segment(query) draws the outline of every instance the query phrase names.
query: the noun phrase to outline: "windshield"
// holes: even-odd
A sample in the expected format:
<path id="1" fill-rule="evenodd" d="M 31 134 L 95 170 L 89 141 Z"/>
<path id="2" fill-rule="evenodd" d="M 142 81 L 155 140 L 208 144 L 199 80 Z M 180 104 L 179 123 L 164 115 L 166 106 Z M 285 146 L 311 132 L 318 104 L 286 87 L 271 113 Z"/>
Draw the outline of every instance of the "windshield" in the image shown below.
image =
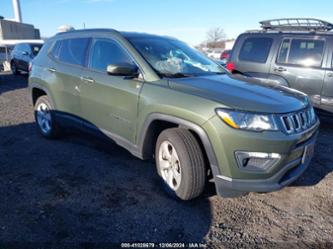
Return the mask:
<path id="1" fill-rule="evenodd" d="M 130 37 L 129 40 L 132 44 L 141 54 L 146 60 L 161 76 L 172 77 L 183 77 L 225 73 L 225 70 L 219 65 L 209 59 L 199 52 L 180 41 L 174 39 L 159 37 Z"/>

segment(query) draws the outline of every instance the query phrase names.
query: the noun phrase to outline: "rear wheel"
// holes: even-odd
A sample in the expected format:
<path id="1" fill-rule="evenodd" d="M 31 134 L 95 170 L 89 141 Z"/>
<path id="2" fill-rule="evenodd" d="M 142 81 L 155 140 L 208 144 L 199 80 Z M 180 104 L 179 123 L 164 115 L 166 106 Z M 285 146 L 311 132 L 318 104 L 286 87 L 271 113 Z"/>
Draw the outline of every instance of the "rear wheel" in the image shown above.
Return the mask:
<path id="1" fill-rule="evenodd" d="M 36 102 L 35 107 L 34 113 L 35 115 L 35 120 L 39 131 L 44 137 L 49 138 L 57 138 L 60 134 L 60 129 L 56 122 L 55 117 L 54 111 L 49 99 L 46 95 L 39 97 Z"/>
<path id="2" fill-rule="evenodd" d="M 17 68 L 17 66 L 15 62 L 13 60 L 11 63 L 11 70 L 14 75 L 19 75 L 20 73 Z"/>
<path id="3" fill-rule="evenodd" d="M 157 139 L 155 154 L 156 164 L 158 173 L 161 177 L 164 185 L 169 193 L 183 200 L 190 200 L 196 198 L 202 193 L 204 189 L 206 176 L 205 163 L 203 153 L 198 142 L 191 132 L 185 129 L 175 128 L 164 130 Z"/>

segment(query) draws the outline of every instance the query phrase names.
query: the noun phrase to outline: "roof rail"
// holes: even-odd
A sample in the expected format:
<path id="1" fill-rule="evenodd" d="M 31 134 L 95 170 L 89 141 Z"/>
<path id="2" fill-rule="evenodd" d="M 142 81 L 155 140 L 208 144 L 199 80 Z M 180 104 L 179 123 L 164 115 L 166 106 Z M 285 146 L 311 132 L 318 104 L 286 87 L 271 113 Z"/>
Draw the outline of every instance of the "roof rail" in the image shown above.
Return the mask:
<path id="1" fill-rule="evenodd" d="M 285 30 L 290 31 L 290 30 L 295 31 L 329 31 L 333 29 L 333 24 L 322 20 L 310 18 L 284 18 L 280 19 L 275 19 L 262 21 L 260 22 L 262 30 L 277 30 L 281 31 Z"/>
<path id="2" fill-rule="evenodd" d="M 107 28 L 93 28 L 91 29 L 76 29 L 63 32 L 59 32 L 54 35 L 56 36 L 60 36 L 74 33 L 78 33 L 93 32 L 114 32 L 119 33 L 119 31 L 115 29 Z"/>

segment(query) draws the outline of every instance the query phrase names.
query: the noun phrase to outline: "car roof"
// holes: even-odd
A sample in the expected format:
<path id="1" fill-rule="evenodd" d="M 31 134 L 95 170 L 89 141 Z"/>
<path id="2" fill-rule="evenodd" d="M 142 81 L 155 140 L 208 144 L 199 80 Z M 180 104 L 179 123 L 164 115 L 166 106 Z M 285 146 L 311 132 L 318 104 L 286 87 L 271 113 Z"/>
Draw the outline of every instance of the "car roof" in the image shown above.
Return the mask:
<path id="1" fill-rule="evenodd" d="M 171 37 L 145 33 L 135 32 L 122 31 L 118 31 L 114 29 L 81 29 L 79 30 L 74 30 L 65 32 L 61 32 L 56 34 L 55 37 L 64 37 L 73 35 L 78 34 L 100 33 L 108 33 L 112 34 L 119 35 L 127 39 L 136 38 L 165 38 L 172 39 L 176 40 L 176 38 Z"/>

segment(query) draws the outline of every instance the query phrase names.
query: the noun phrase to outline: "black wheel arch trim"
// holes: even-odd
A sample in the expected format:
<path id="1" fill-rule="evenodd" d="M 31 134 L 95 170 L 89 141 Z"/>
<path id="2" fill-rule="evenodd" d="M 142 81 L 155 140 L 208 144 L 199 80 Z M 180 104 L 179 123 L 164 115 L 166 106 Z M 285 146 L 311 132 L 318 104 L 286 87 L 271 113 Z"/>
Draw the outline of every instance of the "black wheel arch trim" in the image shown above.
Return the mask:
<path id="1" fill-rule="evenodd" d="M 209 161 L 209 163 L 213 172 L 213 175 L 216 175 L 220 173 L 215 153 L 212 145 L 210 141 L 208 136 L 202 127 L 192 122 L 178 117 L 166 114 L 158 113 L 152 113 L 147 117 L 139 134 L 137 146 L 138 146 L 139 152 L 143 159 L 146 157 L 145 147 L 145 143 L 148 143 L 147 139 L 149 136 L 149 128 L 151 124 L 155 121 L 164 121 L 168 122 L 173 123 L 183 128 L 188 129 L 194 131 L 198 135 L 201 140 L 202 144 L 204 148 Z"/>
<path id="2" fill-rule="evenodd" d="M 44 92 L 45 92 L 49 99 L 53 107 L 55 107 L 54 102 L 52 96 L 47 88 L 44 87 L 39 85 L 40 84 L 34 83 L 29 83 L 29 88 L 31 97 L 32 105 L 33 103 L 33 91 L 34 89 L 38 89 Z"/>

